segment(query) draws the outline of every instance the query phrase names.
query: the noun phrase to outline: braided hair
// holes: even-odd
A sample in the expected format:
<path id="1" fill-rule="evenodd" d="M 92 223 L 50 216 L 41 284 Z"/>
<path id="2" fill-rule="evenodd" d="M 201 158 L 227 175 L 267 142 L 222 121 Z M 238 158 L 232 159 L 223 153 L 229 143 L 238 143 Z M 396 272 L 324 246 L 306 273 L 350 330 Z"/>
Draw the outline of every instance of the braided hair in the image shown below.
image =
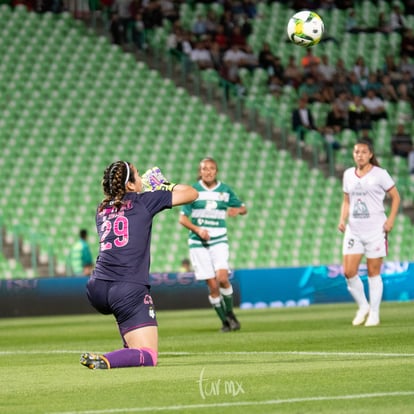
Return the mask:
<path id="1" fill-rule="evenodd" d="M 110 203 L 115 206 L 118 211 L 123 206 L 123 198 L 126 192 L 126 186 L 128 182 L 135 182 L 135 178 L 133 174 L 131 174 L 131 164 L 126 161 L 116 161 L 110 165 L 105 169 L 102 181 L 102 185 L 105 196 L 99 207 L 99 211 L 101 211 Z"/>

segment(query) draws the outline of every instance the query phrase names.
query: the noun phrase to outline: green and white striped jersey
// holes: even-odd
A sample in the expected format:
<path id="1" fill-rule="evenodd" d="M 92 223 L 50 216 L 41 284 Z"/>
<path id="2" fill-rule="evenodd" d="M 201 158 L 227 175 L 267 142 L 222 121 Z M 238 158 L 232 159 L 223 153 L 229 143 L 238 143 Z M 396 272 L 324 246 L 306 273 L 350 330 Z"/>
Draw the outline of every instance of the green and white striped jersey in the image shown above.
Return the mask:
<path id="1" fill-rule="evenodd" d="M 240 207 L 244 205 L 231 188 L 227 185 L 220 182 L 213 188 L 209 189 L 202 184 L 201 180 L 192 186 L 199 192 L 199 197 L 193 202 L 182 207 L 181 213 L 191 218 L 192 223 L 200 227 L 207 229 L 210 235 L 210 240 L 207 241 L 200 239 L 200 237 L 191 231 L 189 233 L 189 247 L 193 247 L 210 246 L 219 243 L 227 243 L 226 211 L 230 207 Z"/>

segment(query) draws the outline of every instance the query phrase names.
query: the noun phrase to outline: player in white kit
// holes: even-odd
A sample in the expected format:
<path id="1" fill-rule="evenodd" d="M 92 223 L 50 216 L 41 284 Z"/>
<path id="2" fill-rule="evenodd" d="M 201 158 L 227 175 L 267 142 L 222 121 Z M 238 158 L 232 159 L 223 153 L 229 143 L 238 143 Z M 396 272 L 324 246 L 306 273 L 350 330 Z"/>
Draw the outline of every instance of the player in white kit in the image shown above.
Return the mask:
<path id="1" fill-rule="evenodd" d="M 344 233 L 343 246 L 343 267 L 348 289 L 358 306 L 358 310 L 351 324 L 356 325 L 375 326 L 380 324 L 379 310 L 383 291 L 383 284 L 381 276 L 381 268 L 383 259 L 388 253 L 387 235 L 392 229 L 399 209 L 400 201 L 399 193 L 392 178 L 386 170 L 380 167 L 374 153 L 372 142 L 363 140 L 356 143 L 353 152 L 355 167 L 348 168 L 343 174 L 343 199 L 338 229 Z M 365 294 L 363 284 L 358 274 L 358 269 L 364 254 L 367 260 L 369 296 L 369 303 Z M 384 199 L 387 194 L 391 199 L 391 205 L 388 217 L 386 216 L 384 206 Z"/>

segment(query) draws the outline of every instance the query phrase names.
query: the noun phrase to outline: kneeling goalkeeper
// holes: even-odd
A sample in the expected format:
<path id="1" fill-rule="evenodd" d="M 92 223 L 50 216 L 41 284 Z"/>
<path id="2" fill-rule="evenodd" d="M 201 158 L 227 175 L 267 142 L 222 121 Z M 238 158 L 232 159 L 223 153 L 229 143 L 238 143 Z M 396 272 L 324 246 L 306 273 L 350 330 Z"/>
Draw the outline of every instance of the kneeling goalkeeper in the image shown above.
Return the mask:
<path id="1" fill-rule="evenodd" d="M 114 315 L 124 344 L 122 349 L 103 354 L 85 353 L 81 355 L 80 363 L 91 369 L 103 369 L 142 366 L 157 366 L 158 350 L 158 328 L 155 310 L 150 291 L 149 273 L 150 263 L 150 245 L 152 222 L 154 216 L 163 210 L 194 201 L 198 195 L 197 191 L 189 185 L 169 183 L 156 166 L 140 177 L 135 166 L 125 161 L 117 161 L 106 168 L 102 182 L 105 197 L 98 207 L 96 215 L 96 225 L 100 243 L 100 249 L 95 268 L 87 284 L 87 295 L 92 306 L 101 313 Z"/>

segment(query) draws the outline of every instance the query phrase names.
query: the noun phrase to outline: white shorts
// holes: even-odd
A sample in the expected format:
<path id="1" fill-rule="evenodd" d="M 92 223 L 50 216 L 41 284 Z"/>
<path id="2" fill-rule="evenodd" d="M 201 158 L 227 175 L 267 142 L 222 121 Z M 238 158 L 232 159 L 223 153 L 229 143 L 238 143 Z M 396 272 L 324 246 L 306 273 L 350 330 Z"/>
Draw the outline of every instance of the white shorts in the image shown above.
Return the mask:
<path id="1" fill-rule="evenodd" d="M 197 280 L 205 280 L 214 278 L 217 270 L 222 269 L 229 269 L 229 247 L 227 243 L 221 243 L 208 247 L 190 248 L 190 257 L 194 271 Z"/>
<path id="2" fill-rule="evenodd" d="M 373 232 L 367 233 L 363 235 L 354 235 L 347 224 L 343 241 L 343 249 L 342 251 L 343 255 L 356 254 L 364 254 L 368 258 L 381 258 L 387 256 L 388 250 L 387 234 L 383 229 Z"/>

